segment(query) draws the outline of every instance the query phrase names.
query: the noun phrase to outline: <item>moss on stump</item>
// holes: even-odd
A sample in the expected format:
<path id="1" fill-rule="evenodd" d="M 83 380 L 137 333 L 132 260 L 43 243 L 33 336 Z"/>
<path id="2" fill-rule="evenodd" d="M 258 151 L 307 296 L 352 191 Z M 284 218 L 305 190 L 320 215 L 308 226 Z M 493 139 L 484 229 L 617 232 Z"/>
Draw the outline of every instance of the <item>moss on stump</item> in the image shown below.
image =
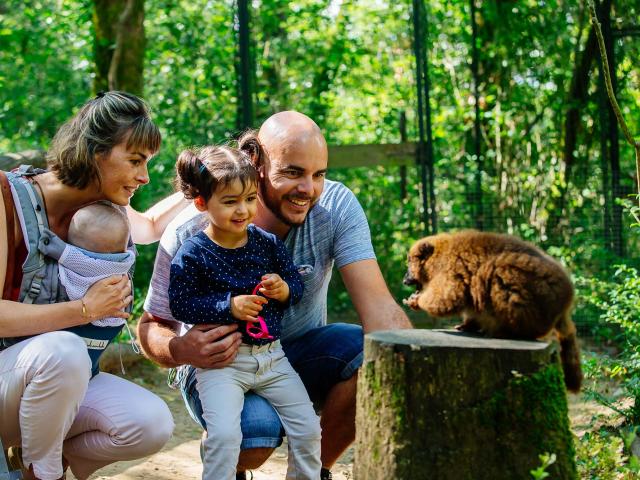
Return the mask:
<path id="1" fill-rule="evenodd" d="M 540 465 L 539 454 L 555 453 L 558 460 L 546 470 L 552 479 L 573 479 L 577 477 L 573 441 L 569 426 L 567 403 L 558 349 L 555 343 L 489 339 L 447 330 L 402 330 L 369 334 L 365 338 L 365 359 L 358 381 L 356 457 L 354 464 L 354 479 L 359 480 L 406 479 L 469 480 L 531 479 L 530 471 Z"/>

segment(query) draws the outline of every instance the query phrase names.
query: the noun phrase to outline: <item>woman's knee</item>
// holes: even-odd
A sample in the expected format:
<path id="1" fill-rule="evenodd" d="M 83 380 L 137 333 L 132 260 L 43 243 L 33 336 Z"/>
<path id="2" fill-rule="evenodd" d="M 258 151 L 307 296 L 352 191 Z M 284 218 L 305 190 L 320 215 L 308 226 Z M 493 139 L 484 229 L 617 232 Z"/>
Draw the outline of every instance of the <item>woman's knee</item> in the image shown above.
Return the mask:
<path id="1" fill-rule="evenodd" d="M 170 410 L 164 401 L 158 397 L 154 397 L 157 399 L 144 407 L 144 413 L 137 415 L 137 425 L 138 434 L 134 437 L 139 440 L 141 449 L 145 450 L 145 455 L 151 454 L 160 450 L 167 442 L 170 439 L 174 429 L 174 422 Z"/>
<path id="2" fill-rule="evenodd" d="M 64 384 L 82 384 L 84 389 L 91 376 L 91 361 L 87 351 L 87 347 L 83 340 L 76 334 L 64 331 L 58 331 L 39 335 L 30 340 L 30 345 L 22 352 L 30 357 L 36 372 L 44 373 L 48 371 L 48 375 L 55 375 L 61 380 L 68 380 Z"/>

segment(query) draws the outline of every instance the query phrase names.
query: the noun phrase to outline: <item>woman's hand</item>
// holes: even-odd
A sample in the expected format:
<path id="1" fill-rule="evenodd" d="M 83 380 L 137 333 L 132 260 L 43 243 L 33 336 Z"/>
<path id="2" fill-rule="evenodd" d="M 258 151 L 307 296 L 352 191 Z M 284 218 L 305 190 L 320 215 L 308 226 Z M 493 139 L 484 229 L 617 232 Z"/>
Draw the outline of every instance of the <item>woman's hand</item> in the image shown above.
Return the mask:
<path id="1" fill-rule="evenodd" d="M 234 318 L 244 321 L 257 321 L 257 316 L 262 309 L 262 305 L 268 303 L 267 299 L 258 295 L 240 295 L 231 298 L 231 313 Z"/>
<path id="2" fill-rule="evenodd" d="M 290 292 L 288 284 L 277 274 L 273 273 L 264 275 L 261 279 L 262 287 L 259 291 L 264 295 L 284 303 L 289 299 Z"/>
<path id="3" fill-rule="evenodd" d="M 127 275 L 115 275 L 99 281 L 93 284 L 88 290 L 82 300 L 86 308 L 86 317 L 88 322 L 102 318 L 109 317 L 113 317 L 127 319 L 131 315 L 123 310 L 131 303 L 133 298 L 131 294 L 131 287 L 129 279 Z"/>

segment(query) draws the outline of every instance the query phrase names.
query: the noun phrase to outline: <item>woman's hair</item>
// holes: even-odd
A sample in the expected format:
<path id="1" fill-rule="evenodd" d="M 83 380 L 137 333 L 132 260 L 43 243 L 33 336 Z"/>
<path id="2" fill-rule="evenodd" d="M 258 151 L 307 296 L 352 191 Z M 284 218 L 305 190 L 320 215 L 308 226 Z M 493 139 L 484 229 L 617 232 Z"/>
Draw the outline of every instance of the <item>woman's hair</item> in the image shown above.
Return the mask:
<path id="1" fill-rule="evenodd" d="M 161 135 L 158 128 L 150 118 L 150 110 L 143 100 L 131 94 L 118 91 L 102 92 L 82 106 L 79 112 L 62 125 L 54 137 L 47 155 L 47 167 L 55 173 L 58 179 L 65 185 L 82 189 L 96 179 L 100 182 L 100 175 L 96 160 L 96 154 L 108 155 L 113 147 L 126 140 L 126 149 L 140 148 L 154 153 L 158 151 L 161 143 Z"/>
<path id="2" fill-rule="evenodd" d="M 176 165 L 177 176 L 176 181 L 176 186 L 184 194 L 187 199 L 193 199 L 200 196 L 207 202 L 219 186 L 225 186 L 237 179 L 241 182 L 243 190 L 249 185 L 257 183 L 257 172 L 249 156 L 246 152 L 239 149 L 227 146 L 207 146 L 199 148 L 183 150 L 179 155 Z"/>

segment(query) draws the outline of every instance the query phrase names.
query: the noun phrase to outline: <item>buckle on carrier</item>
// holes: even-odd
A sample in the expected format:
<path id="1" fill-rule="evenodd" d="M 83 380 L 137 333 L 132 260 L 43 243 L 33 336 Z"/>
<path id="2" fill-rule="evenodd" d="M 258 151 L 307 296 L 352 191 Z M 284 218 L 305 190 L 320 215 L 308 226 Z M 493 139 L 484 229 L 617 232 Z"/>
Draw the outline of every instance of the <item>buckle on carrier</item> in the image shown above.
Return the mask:
<path id="1" fill-rule="evenodd" d="M 35 300 L 39 295 L 42 289 L 42 288 L 41 284 L 34 282 L 33 281 L 27 293 L 27 295 Z"/>

